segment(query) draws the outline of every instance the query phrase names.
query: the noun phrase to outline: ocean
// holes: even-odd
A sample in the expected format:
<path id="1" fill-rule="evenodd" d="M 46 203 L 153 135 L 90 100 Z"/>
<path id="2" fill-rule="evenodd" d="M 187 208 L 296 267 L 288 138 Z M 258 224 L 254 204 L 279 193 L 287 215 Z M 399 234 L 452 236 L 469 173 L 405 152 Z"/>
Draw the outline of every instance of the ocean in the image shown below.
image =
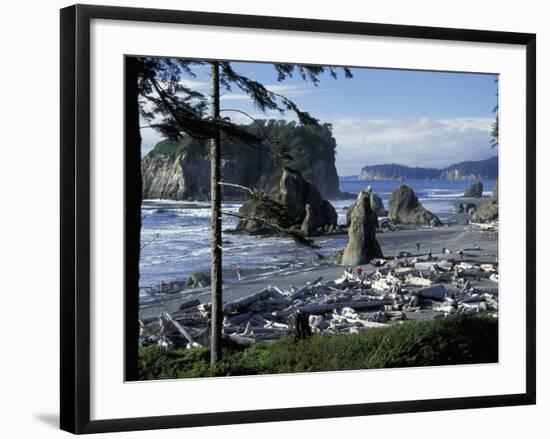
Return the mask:
<path id="1" fill-rule="evenodd" d="M 210 204 L 206 202 L 186 202 L 159 200 L 144 200 L 142 204 L 142 217 L 140 272 L 140 285 L 141 289 L 161 283 L 184 278 L 194 271 L 210 271 Z M 236 281 L 235 267 L 240 264 L 244 276 L 272 277 L 282 270 L 298 270 L 320 255 L 329 256 L 335 251 L 346 247 L 347 236 L 315 239 L 321 247 L 318 251 L 298 246 L 292 239 L 273 237 L 258 237 L 229 233 L 236 225 L 238 218 L 226 216 L 223 220 L 223 270 L 224 282 Z M 397 181 L 365 180 L 341 178 L 340 191 L 356 194 L 368 185 L 381 197 L 386 208 L 392 191 L 400 184 L 406 184 L 413 188 L 423 206 L 437 215 L 444 221 L 452 214 L 456 198 L 462 196 L 466 187 L 472 183 L 468 181 L 418 180 Z M 339 215 L 338 223 L 345 224 L 345 208 L 354 201 L 355 197 L 348 200 L 331 200 Z M 484 195 L 490 195 L 495 184 L 495 180 L 484 180 Z M 223 203 L 223 209 L 236 212 L 241 205 L 236 203 Z"/>

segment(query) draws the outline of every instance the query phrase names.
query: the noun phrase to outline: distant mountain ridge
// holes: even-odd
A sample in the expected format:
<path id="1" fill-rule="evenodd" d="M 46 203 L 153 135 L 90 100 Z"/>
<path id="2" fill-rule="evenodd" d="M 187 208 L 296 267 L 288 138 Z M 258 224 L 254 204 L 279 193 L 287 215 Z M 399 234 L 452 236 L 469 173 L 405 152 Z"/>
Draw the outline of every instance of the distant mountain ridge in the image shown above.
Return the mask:
<path id="1" fill-rule="evenodd" d="M 358 178 L 361 180 L 396 180 L 413 179 L 442 180 L 471 180 L 494 179 L 498 179 L 498 156 L 494 156 L 488 159 L 477 161 L 466 161 L 451 165 L 441 169 L 434 168 L 412 167 L 396 164 L 388 164 L 372 165 L 363 167 Z"/>

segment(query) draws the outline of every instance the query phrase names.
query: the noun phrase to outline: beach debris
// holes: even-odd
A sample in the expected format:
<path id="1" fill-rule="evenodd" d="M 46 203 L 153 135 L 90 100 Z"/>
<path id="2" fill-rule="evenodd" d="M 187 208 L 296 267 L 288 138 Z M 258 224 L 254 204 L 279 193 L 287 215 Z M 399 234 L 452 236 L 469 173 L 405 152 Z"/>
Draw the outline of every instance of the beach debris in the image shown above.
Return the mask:
<path id="1" fill-rule="evenodd" d="M 183 310 L 189 308 L 197 306 L 201 303 L 200 302 L 199 300 L 195 298 L 196 299 L 192 299 L 182 302 L 179 306 L 179 310 Z"/>
<path id="2" fill-rule="evenodd" d="M 441 300 L 445 299 L 447 292 L 445 288 L 442 284 L 437 284 L 424 288 L 418 291 L 418 294 L 423 297 Z"/>
<path id="3" fill-rule="evenodd" d="M 281 288 L 270 285 L 254 293 L 224 303 L 223 337 L 241 346 L 248 346 L 259 341 L 271 341 L 290 334 L 299 339 L 307 338 L 312 334 L 352 334 L 388 325 L 398 324 L 404 320 L 428 320 L 456 314 L 472 314 L 485 311 L 490 315 L 498 315 L 498 262 L 493 263 L 451 258 L 427 261 L 420 258 L 412 261 L 407 257 L 390 259 L 376 258 L 372 267 L 347 267 L 339 279 L 327 280 L 317 276 L 300 287 Z M 172 313 L 162 312 L 156 317 L 140 317 L 139 346 L 155 344 L 170 350 L 176 348 L 194 348 L 208 345 L 209 341 L 211 303 L 199 303 L 197 298 L 182 298 L 178 310 Z"/>
<path id="4" fill-rule="evenodd" d="M 192 336 L 175 320 L 174 320 L 170 314 L 171 313 L 165 313 L 164 316 L 168 321 L 172 323 L 181 334 L 187 339 L 188 343 L 187 348 L 189 348 L 200 347 L 201 345 L 193 340 Z"/>

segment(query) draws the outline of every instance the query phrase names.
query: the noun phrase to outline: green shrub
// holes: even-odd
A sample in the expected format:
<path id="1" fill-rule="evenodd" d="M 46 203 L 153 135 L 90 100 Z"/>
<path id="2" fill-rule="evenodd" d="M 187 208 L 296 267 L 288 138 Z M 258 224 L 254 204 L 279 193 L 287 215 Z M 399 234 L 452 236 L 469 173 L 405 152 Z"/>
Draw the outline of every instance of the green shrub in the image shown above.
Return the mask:
<path id="1" fill-rule="evenodd" d="M 488 316 L 474 316 L 458 316 L 430 321 L 406 322 L 382 328 L 377 328 L 353 335 L 316 335 L 304 340 L 295 341 L 293 337 L 287 336 L 270 343 L 258 343 L 246 349 L 225 345 L 223 353 L 223 360 L 212 369 L 209 364 L 209 351 L 205 348 L 186 350 L 181 349 L 168 352 L 156 345 L 140 349 L 139 370 L 141 379 L 151 379 L 286 373 L 382 368 L 487 363 L 498 361 L 498 320 Z"/>

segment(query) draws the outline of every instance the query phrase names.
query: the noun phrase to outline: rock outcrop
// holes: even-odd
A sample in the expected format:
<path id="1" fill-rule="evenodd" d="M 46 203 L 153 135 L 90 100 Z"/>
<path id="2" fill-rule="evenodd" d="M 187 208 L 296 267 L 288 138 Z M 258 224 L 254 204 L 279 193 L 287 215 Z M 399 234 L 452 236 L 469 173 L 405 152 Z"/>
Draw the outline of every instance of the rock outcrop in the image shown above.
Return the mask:
<path id="1" fill-rule="evenodd" d="M 401 185 L 393 191 L 390 199 L 388 216 L 395 224 L 416 225 L 421 225 L 438 226 L 442 225 L 440 219 L 422 206 L 413 190 L 408 185 Z"/>
<path id="2" fill-rule="evenodd" d="M 160 141 L 142 160 L 143 199 L 208 200 L 210 196 L 210 167 L 208 142 L 185 137 L 179 142 Z M 261 137 L 276 138 L 283 142 L 291 157 L 290 166 L 300 172 L 303 177 L 315 185 L 323 197 L 337 198 L 340 194 L 338 177 L 335 165 L 336 142 L 328 125 L 321 125 L 312 131 L 293 123 L 277 121 L 257 121 L 264 127 L 260 132 L 256 123 L 243 127 Z M 233 141 L 225 140 L 222 144 L 221 172 L 223 181 L 240 185 L 270 193 L 276 193 L 282 173 L 281 167 L 276 157 L 270 153 L 273 146 L 266 141 L 258 145 L 253 145 L 237 140 Z M 246 199 L 246 192 L 235 188 L 223 187 L 222 193 L 225 200 L 239 200 Z"/>
<path id="3" fill-rule="evenodd" d="M 246 202 L 239 210 L 239 215 L 249 218 L 238 220 L 237 230 L 253 234 L 277 233 L 264 222 L 253 219 L 255 217 L 263 218 L 266 222 L 285 228 L 296 228 L 308 235 L 314 235 L 326 230 L 333 230 L 337 225 L 337 212 L 331 204 L 323 198 L 315 186 L 303 178 L 300 173 L 284 170 L 279 183 L 278 192 L 271 197 L 277 204 L 278 213 L 273 211 L 273 206 L 254 199 Z"/>
<path id="4" fill-rule="evenodd" d="M 483 186 L 482 182 L 477 182 L 467 187 L 464 193 L 464 197 L 471 198 L 478 198 L 482 197 L 483 193 Z"/>
<path id="5" fill-rule="evenodd" d="M 142 170 L 143 194 L 144 199 L 202 200 L 210 199 L 210 162 L 208 158 L 196 151 L 184 151 L 174 157 L 162 154 L 150 154 L 143 158 L 141 166 Z"/>
<path id="6" fill-rule="evenodd" d="M 387 216 L 388 212 L 385 208 L 383 204 L 382 198 L 376 194 L 372 193 L 371 192 L 370 200 L 371 208 L 376 212 L 378 216 Z"/>
<path id="7" fill-rule="evenodd" d="M 475 222 L 490 222 L 498 220 L 498 183 L 498 179 L 493 190 L 492 196 L 490 201 L 478 207 L 477 212 L 474 213 L 472 220 Z"/>
<path id="8" fill-rule="evenodd" d="M 477 205 L 474 203 L 466 203 L 465 208 L 465 212 L 469 214 L 470 215 L 474 215 L 477 210 Z"/>
<path id="9" fill-rule="evenodd" d="M 362 190 L 359 195 L 351 215 L 351 220 L 348 232 L 349 239 L 348 244 L 342 256 L 342 264 L 354 266 L 367 263 L 376 258 L 382 258 L 383 254 L 375 235 L 378 224 L 378 218 L 376 213 L 371 207 L 371 192 L 367 190 Z"/>
<path id="10" fill-rule="evenodd" d="M 369 185 L 364 191 L 369 193 L 368 197 L 370 202 L 371 209 L 374 210 L 379 217 L 384 217 L 388 215 L 388 211 L 384 207 L 381 197 L 372 192 L 372 189 Z M 346 212 L 346 218 L 348 227 L 351 223 L 351 218 L 356 202 L 353 202 L 348 208 Z"/>

